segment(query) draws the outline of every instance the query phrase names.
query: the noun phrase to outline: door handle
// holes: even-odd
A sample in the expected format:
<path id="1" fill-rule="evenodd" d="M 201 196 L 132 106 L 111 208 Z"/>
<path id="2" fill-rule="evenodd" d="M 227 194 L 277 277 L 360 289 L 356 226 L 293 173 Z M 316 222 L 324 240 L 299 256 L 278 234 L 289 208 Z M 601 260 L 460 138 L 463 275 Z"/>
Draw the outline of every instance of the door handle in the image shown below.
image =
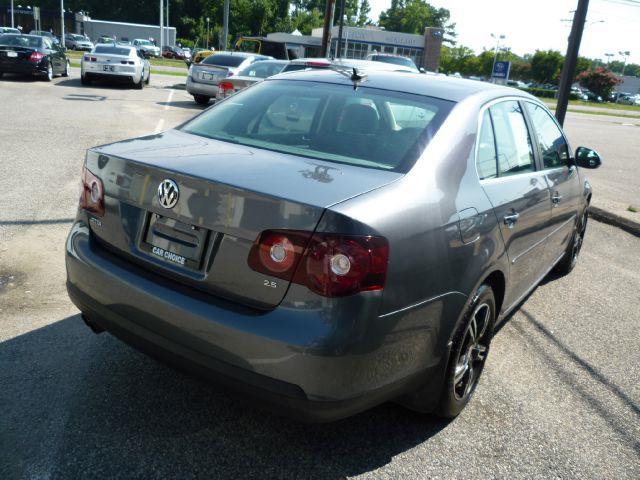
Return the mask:
<path id="1" fill-rule="evenodd" d="M 514 214 L 510 214 L 503 217 L 504 223 L 510 229 L 514 227 L 517 222 L 519 218 L 519 214 L 517 213 L 512 213 Z"/>
<path id="2" fill-rule="evenodd" d="M 557 192 L 555 192 L 553 196 L 551 198 L 552 203 L 555 205 L 559 204 L 561 201 L 563 197 Z"/>

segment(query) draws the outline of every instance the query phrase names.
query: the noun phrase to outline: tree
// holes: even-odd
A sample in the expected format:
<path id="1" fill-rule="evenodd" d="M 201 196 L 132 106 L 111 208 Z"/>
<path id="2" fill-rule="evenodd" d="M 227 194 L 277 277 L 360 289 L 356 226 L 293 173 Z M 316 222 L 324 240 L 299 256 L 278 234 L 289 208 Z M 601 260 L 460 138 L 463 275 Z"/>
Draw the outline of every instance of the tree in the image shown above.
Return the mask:
<path id="1" fill-rule="evenodd" d="M 594 69 L 590 69 L 579 74 L 577 79 L 581 86 L 586 88 L 595 94 L 601 96 L 603 99 L 608 98 L 614 86 L 618 85 L 622 82 L 620 78 L 615 75 L 610 71 L 603 67 L 598 67 Z"/>
<path id="2" fill-rule="evenodd" d="M 541 51 L 537 49 L 531 60 L 531 77 L 539 83 L 553 83 L 557 82 L 564 59 L 563 55 L 559 52 L 554 50 Z"/>
<path id="3" fill-rule="evenodd" d="M 442 8 L 437 8 L 431 5 L 424 0 L 392 0 L 390 8 L 380 14 L 379 21 L 379 26 L 391 31 L 395 31 L 416 34 L 424 34 L 424 27 L 438 27 L 444 29 L 449 42 L 454 43 L 450 38 L 455 37 L 455 24 L 450 23 L 450 14 L 449 10 Z"/>
<path id="4" fill-rule="evenodd" d="M 369 16 L 371 9 L 370 4 L 368 0 L 361 0 L 360 6 L 358 14 L 358 18 L 356 24 L 357 26 L 362 27 L 373 24 Z"/>

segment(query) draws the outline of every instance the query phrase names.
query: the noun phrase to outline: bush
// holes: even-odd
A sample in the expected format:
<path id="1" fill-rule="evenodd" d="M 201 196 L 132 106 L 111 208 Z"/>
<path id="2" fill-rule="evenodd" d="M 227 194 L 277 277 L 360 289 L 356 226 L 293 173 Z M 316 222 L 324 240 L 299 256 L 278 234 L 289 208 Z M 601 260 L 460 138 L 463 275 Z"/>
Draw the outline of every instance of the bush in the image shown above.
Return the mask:
<path id="1" fill-rule="evenodd" d="M 540 98 L 557 98 L 558 94 L 557 90 L 539 88 L 535 88 L 531 87 L 532 88 L 521 88 L 521 90 L 525 91 L 530 94 Z M 578 96 L 575 92 L 571 92 L 569 96 L 569 100 L 578 100 Z"/>
<path id="2" fill-rule="evenodd" d="M 194 41 L 184 38 L 177 38 L 176 41 L 176 45 L 179 44 L 186 48 L 193 48 L 194 46 Z"/>

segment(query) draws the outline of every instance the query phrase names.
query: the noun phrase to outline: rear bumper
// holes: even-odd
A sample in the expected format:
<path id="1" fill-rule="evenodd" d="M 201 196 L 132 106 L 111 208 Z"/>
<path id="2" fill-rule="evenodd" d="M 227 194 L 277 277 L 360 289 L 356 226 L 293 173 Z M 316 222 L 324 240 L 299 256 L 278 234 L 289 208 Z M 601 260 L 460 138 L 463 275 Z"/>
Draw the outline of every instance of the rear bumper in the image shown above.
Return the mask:
<path id="1" fill-rule="evenodd" d="M 186 89 L 189 94 L 194 95 L 201 95 L 213 98 L 216 98 L 218 90 L 218 86 L 216 85 L 201 83 L 193 81 L 192 77 L 188 75 L 186 83 Z"/>
<path id="2" fill-rule="evenodd" d="M 419 389 L 444 369 L 445 354 L 437 355 L 428 346 L 435 343 L 433 326 L 425 325 L 424 335 L 414 327 L 409 331 L 396 332 L 380 326 L 390 320 L 390 327 L 397 327 L 398 319 L 371 318 L 362 322 L 347 308 L 344 313 L 348 317 L 348 330 L 327 320 L 327 311 L 280 307 L 267 312 L 253 310 L 198 292 L 188 291 L 175 283 L 142 269 L 107 251 L 92 240 L 87 225 L 78 221 L 71 230 L 66 247 L 67 286 L 70 298 L 90 320 L 122 340 L 147 353 L 226 385 L 259 400 L 264 405 L 291 416 L 310 421 L 327 421 L 345 417 Z M 439 323 L 441 318 L 433 316 L 433 324 Z M 433 311 L 442 312 L 442 304 Z"/>
<path id="3" fill-rule="evenodd" d="M 24 61 L 18 62 L 0 62 L 0 72 L 7 73 L 11 73 L 29 75 L 46 75 L 47 71 L 47 66 L 46 62 L 41 62 L 37 64 L 32 62 Z"/>

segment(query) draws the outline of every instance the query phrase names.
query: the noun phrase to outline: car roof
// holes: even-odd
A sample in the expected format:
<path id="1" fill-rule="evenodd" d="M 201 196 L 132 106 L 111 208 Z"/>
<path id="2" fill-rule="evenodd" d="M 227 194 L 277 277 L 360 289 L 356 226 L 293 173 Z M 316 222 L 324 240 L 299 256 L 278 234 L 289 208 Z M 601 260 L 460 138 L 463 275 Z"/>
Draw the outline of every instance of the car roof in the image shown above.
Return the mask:
<path id="1" fill-rule="evenodd" d="M 270 57 L 260 54 L 252 53 L 248 52 L 230 51 L 214 51 L 214 54 L 211 56 L 218 55 L 227 55 L 238 56 L 244 58 L 254 57 L 259 58 L 266 58 L 264 59 L 270 58 Z"/>
<path id="2" fill-rule="evenodd" d="M 375 69 L 363 69 L 359 72 L 366 74 L 366 78 L 360 83 L 361 86 L 409 93 L 434 97 L 455 102 L 459 102 L 473 95 L 483 92 L 493 97 L 508 96 L 520 96 L 528 98 L 535 98 L 520 90 L 484 82 L 459 78 L 436 75 Z M 337 72 L 335 67 L 330 69 L 319 69 L 289 72 L 271 77 L 267 80 L 310 81 L 349 85 L 354 83 L 343 73 Z"/>
<path id="3" fill-rule="evenodd" d="M 14 36 L 19 37 L 38 38 L 44 38 L 44 36 L 40 35 L 31 34 L 11 33 L 4 33 L 1 35 Z"/>

